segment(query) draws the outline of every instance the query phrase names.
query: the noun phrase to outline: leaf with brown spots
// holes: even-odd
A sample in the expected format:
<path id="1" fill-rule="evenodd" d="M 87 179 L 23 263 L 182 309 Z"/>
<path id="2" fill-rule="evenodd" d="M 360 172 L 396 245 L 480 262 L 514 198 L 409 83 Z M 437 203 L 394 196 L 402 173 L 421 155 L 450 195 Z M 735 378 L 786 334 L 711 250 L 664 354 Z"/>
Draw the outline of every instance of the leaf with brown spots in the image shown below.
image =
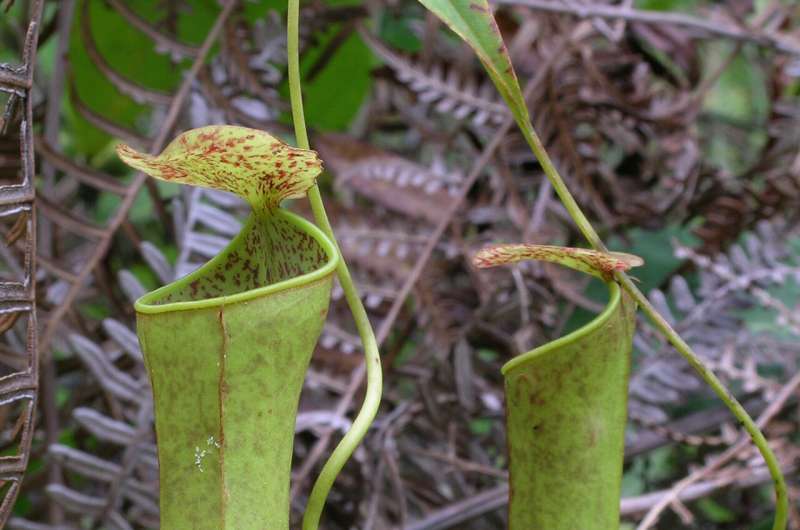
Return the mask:
<path id="1" fill-rule="evenodd" d="M 609 280 L 615 271 L 625 271 L 644 264 L 644 260 L 640 256 L 618 252 L 603 252 L 586 249 L 545 245 L 521 244 L 510 244 L 488 247 L 481 250 L 473 257 L 473 262 L 477 267 L 484 268 L 513 263 L 525 260 L 538 260 L 552 262 L 593 275 L 604 280 Z"/>
<path id="2" fill-rule="evenodd" d="M 291 147 L 264 131 L 237 126 L 219 125 L 190 130 L 177 137 L 157 156 L 141 153 L 124 144 L 117 146 L 117 153 L 125 163 L 151 176 L 162 180 L 223 190 L 238 194 L 248 201 L 254 209 L 274 209 L 282 199 L 303 197 L 322 170 L 322 162 L 315 151 Z"/>

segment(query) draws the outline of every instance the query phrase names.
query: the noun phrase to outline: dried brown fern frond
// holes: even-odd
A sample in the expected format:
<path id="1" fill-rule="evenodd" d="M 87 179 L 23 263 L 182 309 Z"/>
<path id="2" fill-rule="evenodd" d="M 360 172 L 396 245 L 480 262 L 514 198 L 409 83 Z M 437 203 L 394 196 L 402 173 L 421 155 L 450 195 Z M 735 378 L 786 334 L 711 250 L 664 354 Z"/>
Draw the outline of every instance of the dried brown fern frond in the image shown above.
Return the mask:
<path id="1" fill-rule="evenodd" d="M 36 240 L 33 202 L 35 193 L 33 147 L 33 80 L 43 5 L 40 0 L 31 5 L 31 20 L 24 26 L 25 38 L 18 64 L 0 64 L 0 144 L 6 147 L 0 157 L 0 228 L 2 235 L 0 251 L 0 333 L 2 340 L 0 363 L 0 436 L 4 456 L 0 457 L 2 468 L 0 475 L 0 527 L 5 525 L 20 491 L 22 478 L 28 464 L 34 431 L 34 414 L 36 409 L 39 368 L 34 270 L 35 266 Z"/>
<path id="2" fill-rule="evenodd" d="M 433 223 L 440 220 L 442 211 L 451 200 L 463 178 L 458 172 L 444 172 L 422 166 L 414 162 L 351 139 L 345 136 L 325 135 L 317 138 L 317 147 L 335 176 L 337 185 L 348 188 L 382 206 L 412 219 L 423 219 Z"/>

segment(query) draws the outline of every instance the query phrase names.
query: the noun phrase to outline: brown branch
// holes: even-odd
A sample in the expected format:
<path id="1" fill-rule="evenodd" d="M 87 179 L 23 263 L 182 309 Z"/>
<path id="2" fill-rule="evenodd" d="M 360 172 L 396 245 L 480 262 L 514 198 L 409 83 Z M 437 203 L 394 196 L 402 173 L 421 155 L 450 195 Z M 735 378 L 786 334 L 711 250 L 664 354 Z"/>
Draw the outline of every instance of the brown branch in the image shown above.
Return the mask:
<path id="1" fill-rule="evenodd" d="M 64 89 L 66 77 L 67 57 L 70 38 L 70 33 L 74 12 L 75 4 L 74 0 L 65 0 L 60 3 L 57 18 L 58 38 L 55 61 L 51 78 L 47 90 L 47 104 L 44 119 L 44 142 L 57 147 L 61 121 L 61 115 Z M 39 233 L 38 252 L 50 258 L 52 248 L 53 228 L 46 220 L 41 220 Z M 42 190 L 49 193 L 55 185 L 55 172 L 58 167 L 44 159 L 41 164 L 42 184 Z M 40 153 L 39 136 L 35 146 L 36 152 Z"/>
<path id="2" fill-rule="evenodd" d="M 742 42 L 749 42 L 787 54 L 800 56 L 800 45 L 793 43 L 789 38 L 768 33 L 757 33 L 738 27 L 720 24 L 693 16 L 677 13 L 649 11 L 592 3 L 581 4 L 573 2 L 558 2 L 547 0 L 495 0 L 495 3 L 529 7 L 535 10 L 571 15 L 581 18 L 594 18 L 617 19 L 650 24 L 667 24 L 700 31 L 712 35 Z"/>
<path id="3" fill-rule="evenodd" d="M 106 60 L 98 48 L 91 30 L 91 12 L 89 0 L 83 0 L 81 8 L 80 28 L 84 49 L 94 65 L 109 81 L 119 92 L 129 97 L 139 104 L 150 104 L 168 107 L 172 101 L 172 95 L 140 85 L 118 73 Z M 159 220 L 164 227 L 171 227 L 170 218 L 162 201 L 157 187 L 153 181 L 147 179 L 145 183 L 150 198 L 154 205 Z"/>
<path id="4" fill-rule="evenodd" d="M 36 271 L 36 227 L 33 203 L 35 193 L 34 178 L 35 172 L 32 129 L 33 115 L 33 98 L 31 93 L 43 10 L 44 0 L 36 0 L 30 4 L 30 18 L 25 37 L 22 52 L 22 66 L 15 68 L 0 68 L 0 84 L 5 91 L 13 93 L 9 104 L 17 97 L 24 107 L 18 126 L 20 146 L 19 165 L 22 171 L 22 182 L 0 186 L 2 209 L 7 213 L 15 211 L 22 216 L 18 218 L 18 227 L 24 229 L 15 236 L 5 238 L 5 244 L 10 247 L 16 243 L 23 245 L 24 263 L 23 278 L 18 282 L 5 282 L 0 288 L 0 303 L 4 308 L 5 315 L 4 332 L 25 312 L 27 316 L 27 331 L 25 341 L 25 364 L 19 371 L 3 376 L 4 384 L 0 386 L 0 400 L 7 404 L 18 402 L 21 407 L 16 423 L 7 433 L 16 443 L 16 453 L 8 457 L 8 469 L 3 478 L 10 486 L 3 491 L 0 507 L 0 529 L 5 525 L 17 498 L 24 473 L 28 463 L 35 426 L 34 412 L 37 405 L 37 388 L 39 384 L 39 364 L 37 342 L 35 269 Z M 7 124 L 0 124 L 0 128 L 4 128 Z"/>
<path id="5" fill-rule="evenodd" d="M 68 79 L 69 83 L 68 95 L 72 106 L 77 113 L 90 124 L 108 135 L 139 147 L 147 144 L 146 138 L 124 126 L 118 124 L 108 119 L 104 116 L 90 108 L 81 98 L 75 82 L 74 76 L 70 70 Z"/>
<path id="6" fill-rule="evenodd" d="M 9 69 L 0 69 L 0 85 L 4 85 L 8 87 L 12 87 L 24 90 L 27 90 L 31 88 L 31 79 L 26 75 L 14 72 Z"/>
<path id="7" fill-rule="evenodd" d="M 56 144 L 58 139 L 66 73 L 66 59 L 69 47 L 70 33 L 75 4 L 73 0 L 63 0 L 60 5 L 57 15 L 53 17 L 58 31 L 58 38 L 54 68 L 48 88 L 47 106 L 44 118 L 44 137 Z M 45 428 L 45 438 L 47 446 L 57 442 L 60 435 L 58 409 L 55 396 L 57 383 L 57 371 L 53 358 L 42 364 L 40 376 L 42 380 L 41 384 L 42 404 Z M 37 220 L 40 226 L 37 253 L 43 253 L 45 258 L 51 258 L 52 243 L 54 236 L 53 223 L 41 216 Z M 50 191 L 55 184 L 55 173 L 56 167 L 42 160 L 42 183 L 44 192 Z M 48 499 L 48 520 L 54 524 L 62 524 L 64 519 L 63 508 L 52 499 Z M 52 466 L 47 470 L 48 484 L 62 484 L 61 470 L 56 466 Z M 48 263 L 37 256 L 38 264 L 48 271 Z M 34 149 L 38 152 L 39 148 L 34 142 Z"/>
<path id="8" fill-rule="evenodd" d="M 37 135 L 35 139 L 35 147 L 43 162 L 47 164 L 54 169 L 61 171 L 70 175 L 80 182 L 95 189 L 111 193 L 122 196 L 126 193 L 127 187 L 118 180 L 110 178 L 104 173 L 78 163 L 54 149 L 47 139 Z"/>
<path id="9" fill-rule="evenodd" d="M 636 530 L 646 530 L 655 524 L 661 512 L 670 504 L 681 499 L 681 493 L 691 485 L 706 477 L 734 458 L 737 454 L 750 445 L 751 441 L 749 437 L 744 434 L 739 441 L 701 468 L 693 472 L 677 483 L 652 506 L 638 526 Z M 777 415 L 800 384 L 800 372 L 787 382 L 765 410 L 759 417 L 756 423 L 761 430 L 773 417 Z"/>
<path id="10" fill-rule="evenodd" d="M 403 530 L 444 530 L 461 527 L 459 525 L 488 513 L 502 508 L 507 504 L 509 491 L 506 483 L 448 506 L 430 515 L 403 528 Z M 733 486 L 739 488 L 751 487 L 769 481 L 770 475 L 766 469 L 752 470 L 748 469 L 741 473 L 736 473 L 691 485 L 682 491 L 678 501 L 685 502 L 706 497 L 724 487 Z M 643 512 L 669 495 L 670 490 L 662 490 L 642 495 L 621 499 L 620 512 L 622 516 L 632 516 Z M 795 466 L 784 471 L 791 471 Z"/>

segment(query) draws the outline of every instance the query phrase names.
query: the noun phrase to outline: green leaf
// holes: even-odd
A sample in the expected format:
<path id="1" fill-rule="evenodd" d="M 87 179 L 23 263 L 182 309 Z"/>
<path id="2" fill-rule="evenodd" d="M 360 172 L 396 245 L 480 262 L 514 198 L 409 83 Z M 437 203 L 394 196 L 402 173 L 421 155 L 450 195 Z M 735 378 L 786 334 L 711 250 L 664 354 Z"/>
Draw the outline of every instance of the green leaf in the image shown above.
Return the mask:
<path id="1" fill-rule="evenodd" d="M 483 361 L 489 363 L 494 362 L 498 359 L 499 355 L 497 351 L 491 349 L 485 348 L 479 348 L 476 352 L 477 357 Z"/>
<path id="2" fill-rule="evenodd" d="M 380 18 L 378 35 L 380 41 L 396 49 L 409 53 L 418 53 L 422 46 L 419 37 L 412 31 L 410 23 L 412 19 L 390 13 L 383 11 Z"/>
<path id="3" fill-rule="evenodd" d="M 637 0 L 635 3 L 635 8 L 658 11 L 683 11 L 690 12 L 697 7 L 697 0 Z"/>
<path id="4" fill-rule="evenodd" d="M 335 246 L 321 231 L 303 219 L 278 207 L 280 199 L 302 195 L 322 168 L 315 152 L 291 148 L 264 132 L 225 126 L 192 130 L 179 137 L 158 156 L 141 155 L 122 145 L 120 155 L 130 164 L 164 180 L 204 185 L 238 193 L 249 200 L 255 209 L 235 239 L 218 255 L 194 273 L 147 294 L 136 302 L 137 330 L 153 389 L 160 470 L 160 507 L 162 528 L 209 530 L 234 530 L 253 528 L 289 530 L 289 491 L 296 411 L 304 376 L 327 313 L 333 275 L 339 258 Z"/>
<path id="5" fill-rule="evenodd" d="M 151 39 L 134 28 L 121 16 L 104 2 L 88 2 L 86 8 L 89 17 L 90 31 L 99 52 L 117 73 L 143 86 L 169 92 L 180 82 L 180 71 L 167 55 L 157 53 Z M 83 2 L 79 2 L 76 9 L 70 35 L 69 56 L 70 90 L 75 90 L 83 103 L 94 112 L 130 129 L 138 129 L 151 113 L 148 107 L 137 103 L 120 93 L 89 57 L 81 26 L 84 22 Z M 73 148 L 90 156 L 101 150 L 111 139 L 108 135 L 87 122 L 73 107 L 66 97 L 65 105 L 68 110 L 67 118 L 70 122 L 70 130 L 76 132 L 67 138 Z M 138 13 L 151 20 L 158 11 L 157 2 L 153 0 L 136 2 Z M 203 20 L 194 20 L 195 26 L 203 26 Z"/>
<path id="6" fill-rule="evenodd" d="M 707 519 L 715 523 L 731 523 L 736 521 L 737 517 L 734 512 L 710 498 L 702 498 L 695 503 L 697 507 Z"/>
<path id="7" fill-rule="evenodd" d="M 623 237 L 609 237 L 609 246 L 621 246 L 626 245 L 631 252 L 642 257 L 649 267 L 640 269 L 633 273 L 641 282 L 640 288 L 645 292 L 662 286 L 678 269 L 681 265 L 682 261 L 674 256 L 673 247 L 673 240 L 685 245 L 694 246 L 697 240 L 689 227 L 672 224 L 657 230 L 649 230 L 638 228 L 634 228 L 626 232 Z"/>
<path id="8" fill-rule="evenodd" d="M 754 334 L 767 335 L 785 341 L 794 341 L 797 337 L 796 333 L 777 318 L 775 309 L 756 304 L 750 307 L 735 312 L 744 319 L 747 329 Z M 790 276 L 782 284 L 770 287 L 766 290 L 773 298 L 779 301 L 787 308 L 797 307 L 800 302 L 800 283 Z"/>
<path id="9" fill-rule="evenodd" d="M 301 59 L 301 69 L 304 81 L 302 86 L 306 121 L 319 131 L 338 132 L 346 130 L 362 107 L 371 90 L 372 84 L 372 69 L 378 64 L 371 51 L 351 23 L 328 24 L 323 32 L 319 32 L 314 35 L 316 44 L 308 50 L 304 50 Z M 334 51 L 333 56 L 326 59 L 325 56 L 331 52 L 330 46 L 341 36 L 340 32 L 348 26 L 351 33 Z M 325 5 L 338 7 L 362 5 L 359 0 L 326 0 Z M 319 68 L 319 60 L 325 60 L 324 67 L 310 76 L 312 68 Z"/>
<path id="10" fill-rule="evenodd" d="M 302 67 L 304 74 L 303 92 L 305 103 L 305 118 L 319 131 L 345 131 L 362 106 L 371 89 L 372 81 L 371 73 L 375 60 L 370 50 L 356 32 L 350 35 L 339 47 L 322 70 L 315 74 L 313 78 L 308 79 L 309 69 L 316 64 L 325 52 L 327 46 L 335 36 L 337 25 L 312 49 L 303 54 Z"/>
<path id="11" fill-rule="evenodd" d="M 478 436 L 486 436 L 491 432 L 492 422 L 490 419 L 484 418 L 478 418 L 470 421 L 469 428 L 472 434 Z"/>

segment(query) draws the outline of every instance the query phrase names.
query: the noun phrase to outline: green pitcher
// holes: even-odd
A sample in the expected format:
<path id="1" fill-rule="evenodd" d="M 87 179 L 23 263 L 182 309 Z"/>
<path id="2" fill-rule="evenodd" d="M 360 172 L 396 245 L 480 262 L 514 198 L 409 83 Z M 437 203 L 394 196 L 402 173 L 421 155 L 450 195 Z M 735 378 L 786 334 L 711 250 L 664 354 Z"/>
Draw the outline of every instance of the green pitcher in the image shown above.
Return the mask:
<path id="1" fill-rule="evenodd" d="M 481 250 L 473 260 L 478 267 L 489 267 L 531 259 L 554 262 L 595 276 L 605 281 L 611 295 L 603 312 L 586 325 L 569 334 L 511 360 L 502 367 L 505 382 L 507 436 L 509 452 L 509 530 L 610 530 L 619 528 L 620 495 L 623 464 L 628 384 L 635 319 L 636 304 L 613 279 L 612 272 L 643 264 L 641 258 L 629 254 L 563 247 L 519 244 L 491 247 Z"/>
<path id="2" fill-rule="evenodd" d="M 333 276 L 339 257 L 334 244 L 314 225 L 279 207 L 281 199 L 302 197 L 323 168 L 315 152 L 292 148 L 262 131 L 230 126 L 211 126 L 182 133 L 157 157 L 141 154 L 122 144 L 117 151 L 126 163 L 162 180 L 205 186 L 237 193 L 251 203 L 252 213 L 237 236 L 219 255 L 191 274 L 144 296 L 135 303 L 138 334 L 153 388 L 160 471 L 161 527 L 167 530 L 206 530 L 289 529 L 291 457 L 298 400 L 307 368 L 327 313 Z"/>
<path id="3" fill-rule="evenodd" d="M 504 367 L 510 473 L 509 530 L 608 530 L 619 528 L 620 495 L 623 464 L 628 385 L 635 304 L 614 282 L 609 282 L 610 301 L 604 312 L 586 326 L 568 335 L 509 361 Z"/>

